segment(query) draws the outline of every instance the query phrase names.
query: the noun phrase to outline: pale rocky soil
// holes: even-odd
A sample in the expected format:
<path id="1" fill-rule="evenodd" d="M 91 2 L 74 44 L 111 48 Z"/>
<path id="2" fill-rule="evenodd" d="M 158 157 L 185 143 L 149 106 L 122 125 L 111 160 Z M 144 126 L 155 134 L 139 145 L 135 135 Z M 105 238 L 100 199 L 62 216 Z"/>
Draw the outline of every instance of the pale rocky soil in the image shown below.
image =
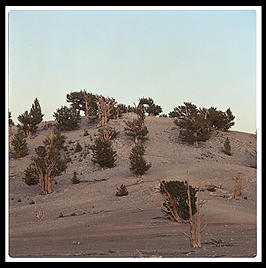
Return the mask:
<path id="1" fill-rule="evenodd" d="M 64 174 L 56 178 L 57 184 L 53 184 L 54 192 L 46 196 L 40 195 L 39 186 L 28 186 L 22 180 L 24 170 L 29 164 L 35 148 L 41 144 L 49 130 L 43 130 L 44 123 L 40 124 L 37 136 L 27 140 L 30 151 L 29 155 L 21 159 L 9 159 L 9 254 L 12 258 L 23 257 L 38 257 L 122 258 L 159 257 L 166 258 L 191 258 L 196 257 L 217 258 L 254 258 L 257 253 L 257 241 L 256 198 L 257 192 L 256 135 L 234 131 L 214 133 L 209 141 L 200 144 L 199 149 L 178 140 L 179 131 L 171 118 L 146 117 L 145 122 L 149 131 L 149 139 L 145 141 L 146 153 L 145 157 L 153 166 L 143 177 L 143 182 L 139 182 L 130 172 L 128 157 L 134 141 L 124 134 L 124 120 L 132 119 L 135 114 L 125 114 L 122 119 L 110 120 L 108 124 L 114 127 L 120 132 L 112 144 L 118 155 L 116 168 L 103 170 L 92 164 L 90 153 L 84 158 L 78 153 L 74 154 L 69 148 L 75 148 L 77 140 L 84 149 L 86 144 L 91 144 L 97 129 L 93 124 L 88 124 L 87 119 L 83 116 L 80 129 L 62 133 L 67 137 L 66 141 L 72 160 Z M 208 201 L 201 211 L 204 222 L 208 224 L 202 233 L 202 248 L 191 248 L 188 238 L 182 232 L 189 232 L 189 225 L 175 223 L 167 219 L 161 211 L 163 200 L 157 189 L 161 180 L 186 180 L 188 171 L 190 184 L 206 186 L 211 183 L 217 187 L 215 192 L 205 191 L 200 192 L 200 199 Z M 233 188 L 233 176 L 241 176 L 243 183 L 243 193 L 237 200 L 228 200 Z M 226 136 L 231 140 L 232 156 L 225 155 L 222 150 Z M 121 184 L 125 184 L 129 192 L 128 196 L 118 197 L 114 195 Z M 71 180 L 74 171 L 77 171 L 78 178 L 83 181 L 79 184 L 72 184 Z M 60 213 L 68 216 L 75 211 L 77 216 L 59 217 Z M 212 241 L 220 239 L 221 243 L 217 247 Z M 90 136 L 83 136 L 84 129 L 88 130 Z M 67 144 L 71 140 L 76 143 Z M 33 199 L 36 204 L 30 204 Z"/>

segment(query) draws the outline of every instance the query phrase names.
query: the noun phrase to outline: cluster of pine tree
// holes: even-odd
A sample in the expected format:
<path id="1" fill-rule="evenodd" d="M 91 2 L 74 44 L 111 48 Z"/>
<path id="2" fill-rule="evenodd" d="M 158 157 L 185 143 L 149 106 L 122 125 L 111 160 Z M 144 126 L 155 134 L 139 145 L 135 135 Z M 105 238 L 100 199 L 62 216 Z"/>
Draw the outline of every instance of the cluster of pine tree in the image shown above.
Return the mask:
<path id="1" fill-rule="evenodd" d="M 169 118 L 175 118 L 174 123 L 180 127 L 180 132 L 179 137 L 183 140 L 193 144 L 197 147 L 199 142 L 208 140 L 210 137 L 213 129 L 224 131 L 227 131 L 230 127 L 234 125 L 234 117 L 230 109 L 230 107 L 225 113 L 212 107 L 208 109 L 204 108 L 197 108 L 197 106 L 189 102 L 184 102 L 184 105 L 176 107 L 173 111 L 169 113 Z"/>

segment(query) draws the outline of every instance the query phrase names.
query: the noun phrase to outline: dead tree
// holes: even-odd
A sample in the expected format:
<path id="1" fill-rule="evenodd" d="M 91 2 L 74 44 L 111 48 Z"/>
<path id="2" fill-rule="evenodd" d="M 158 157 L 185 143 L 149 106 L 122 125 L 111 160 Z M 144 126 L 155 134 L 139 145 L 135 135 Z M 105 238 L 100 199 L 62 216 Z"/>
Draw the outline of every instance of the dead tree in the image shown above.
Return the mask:
<path id="1" fill-rule="evenodd" d="M 116 103 L 116 101 L 112 98 L 105 98 L 101 96 L 100 96 L 98 100 L 98 115 L 99 121 L 97 125 L 97 127 L 106 125 L 108 120 L 108 118 L 111 114 L 111 112 L 114 107 Z"/>
<path id="2" fill-rule="evenodd" d="M 197 248 L 201 247 L 201 233 L 206 225 L 206 224 L 202 227 L 201 221 L 201 217 L 200 210 L 202 206 L 207 202 L 205 201 L 200 201 L 199 196 L 198 194 L 197 199 L 197 211 L 195 216 L 193 220 L 191 203 L 190 194 L 190 189 L 188 181 L 187 182 L 187 193 L 188 197 L 187 201 L 189 209 L 189 220 L 190 230 L 190 234 L 188 234 L 184 232 L 185 235 L 189 237 L 190 241 L 192 247 Z M 200 190 L 200 187 L 198 187 L 197 191 L 199 194 Z"/>
<path id="3" fill-rule="evenodd" d="M 116 137 L 116 135 L 119 133 L 113 128 L 108 126 L 104 126 L 104 127 L 99 129 L 98 134 L 103 140 L 111 140 Z"/>
<path id="4" fill-rule="evenodd" d="M 236 177 L 233 178 L 234 182 L 234 187 L 233 191 L 231 195 L 228 199 L 235 199 L 242 194 L 242 180 L 241 178 L 236 176 Z"/>

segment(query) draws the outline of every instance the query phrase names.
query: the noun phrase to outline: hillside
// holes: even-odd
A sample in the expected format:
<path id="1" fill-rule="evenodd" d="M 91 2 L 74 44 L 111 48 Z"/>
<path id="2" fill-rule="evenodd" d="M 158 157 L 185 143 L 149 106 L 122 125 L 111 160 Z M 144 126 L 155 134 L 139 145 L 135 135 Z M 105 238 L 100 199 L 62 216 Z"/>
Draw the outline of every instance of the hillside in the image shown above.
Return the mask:
<path id="1" fill-rule="evenodd" d="M 72 160 L 65 173 L 56 178 L 56 182 L 53 186 L 54 192 L 48 195 L 40 195 L 39 185 L 28 186 L 22 180 L 24 170 L 29 164 L 35 148 L 40 145 L 50 130 L 46 129 L 44 121 L 40 124 L 36 136 L 27 139 L 30 154 L 22 159 L 9 159 L 9 253 L 11 257 L 85 257 L 89 258 L 114 257 L 143 257 L 156 256 L 177 258 L 198 257 L 254 257 L 256 253 L 256 171 L 256 135 L 234 131 L 222 132 L 216 131 L 209 140 L 196 148 L 178 140 L 179 129 L 174 125 L 172 118 L 145 117 L 145 123 L 149 131 L 148 140 L 144 142 L 146 149 L 145 159 L 153 165 L 143 177 L 142 183 L 129 170 L 129 155 L 134 143 L 124 132 L 124 121 L 134 118 L 135 114 L 127 113 L 120 119 L 108 121 L 119 133 L 113 142 L 113 147 L 117 152 L 117 164 L 115 168 L 103 170 L 92 164 L 90 153 L 84 158 L 81 153 L 72 153 L 78 141 L 83 148 L 92 143 L 97 129 L 94 124 L 88 124 L 87 118 L 83 117 L 79 129 L 61 133 L 67 137 L 66 142 Z M 188 238 L 182 233 L 189 230 L 189 224 L 177 224 L 165 218 L 161 210 L 163 200 L 157 189 L 161 180 L 186 180 L 188 171 L 190 184 L 206 186 L 213 185 L 217 188 L 215 192 L 205 191 L 200 192 L 200 198 L 208 201 L 202 209 L 203 220 L 207 225 L 202 234 L 202 249 L 191 249 Z M 227 199 L 233 190 L 233 176 L 241 176 L 243 185 L 242 196 L 235 200 Z M 225 138 L 229 137 L 233 156 L 226 156 L 222 151 Z M 116 190 L 122 184 L 126 185 L 129 195 L 121 197 L 115 196 Z M 71 179 L 75 170 L 82 183 L 72 184 Z M 220 246 L 215 246 L 212 239 L 223 241 Z M 85 128 L 89 132 L 88 136 L 83 136 Z M 72 215 L 68 217 L 59 217 L 59 215 Z"/>

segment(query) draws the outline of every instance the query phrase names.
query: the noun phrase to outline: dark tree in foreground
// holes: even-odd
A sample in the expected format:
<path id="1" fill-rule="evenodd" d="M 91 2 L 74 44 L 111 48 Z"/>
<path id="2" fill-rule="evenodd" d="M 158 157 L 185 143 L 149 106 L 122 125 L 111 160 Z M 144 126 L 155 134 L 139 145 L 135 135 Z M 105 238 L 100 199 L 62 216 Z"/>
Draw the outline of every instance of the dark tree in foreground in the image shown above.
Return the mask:
<path id="1" fill-rule="evenodd" d="M 116 150 L 115 152 L 112 148 L 112 144 L 110 140 L 103 139 L 100 137 L 98 137 L 95 141 L 94 146 L 93 144 L 90 148 L 92 151 L 92 162 L 99 164 L 102 168 L 112 168 L 116 166 L 115 161 L 116 163 L 116 155 L 117 157 Z"/>
<path id="2" fill-rule="evenodd" d="M 187 200 L 188 200 L 187 187 L 187 182 L 175 181 L 162 181 L 160 184 L 160 192 L 164 199 L 163 206 L 167 209 L 163 211 L 174 221 L 181 222 L 183 218 L 183 220 L 189 220 L 189 208 Z M 196 204 L 197 198 L 196 196 L 197 190 L 191 186 L 189 186 L 190 192 L 190 196 L 192 212 L 193 216 L 197 211 Z"/>
<path id="3" fill-rule="evenodd" d="M 68 131 L 77 129 L 79 127 L 78 125 L 81 119 L 80 112 L 72 107 L 69 108 L 65 106 L 61 106 L 61 108 L 56 110 L 56 111 L 53 115 L 55 118 L 57 122 L 56 125 L 57 129 L 61 131 Z"/>
<path id="4" fill-rule="evenodd" d="M 25 183 L 29 185 L 33 185 L 39 183 L 41 189 L 41 193 L 45 195 L 50 193 L 53 191 L 52 186 L 52 182 L 56 176 L 61 175 L 63 171 L 67 168 L 67 162 L 66 158 L 61 156 L 62 150 L 64 146 L 65 137 L 58 132 L 57 133 L 53 133 L 44 140 L 42 146 L 38 146 L 35 150 L 36 155 L 32 158 L 32 162 L 24 171 L 24 178 Z"/>
<path id="5" fill-rule="evenodd" d="M 143 175 L 151 168 L 151 164 L 146 162 L 146 161 L 143 157 L 145 150 L 144 146 L 141 144 L 136 144 L 132 149 L 129 157 L 130 163 L 130 169 L 134 175 L 138 177 Z"/>
<path id="6" fill-rule="evenodd" d="M 26 139 L 26 137 L 23 131 L 19 130 L 18 131 L 14 136 L 11 142 L 12 147 L 13 145 L 13 150 L 12 154 L 13 154 L 15 158 L 20 158 L 25 156 L 28 155 L 28 147 Z"/>
<path id="7" fill-rule="evenodd" d="M 148 130 L 144 123 L 144 119 L 143 118 L 139 116 L 137 119 L 133 119 L 133 121 L 125 121 L 126 127 L 124 128 L 125 132 L 126 135 L 129 136 L 133 137 L 134 139 L 135 144 L 141 143 L 143 140 L 147 139 Z"/>

